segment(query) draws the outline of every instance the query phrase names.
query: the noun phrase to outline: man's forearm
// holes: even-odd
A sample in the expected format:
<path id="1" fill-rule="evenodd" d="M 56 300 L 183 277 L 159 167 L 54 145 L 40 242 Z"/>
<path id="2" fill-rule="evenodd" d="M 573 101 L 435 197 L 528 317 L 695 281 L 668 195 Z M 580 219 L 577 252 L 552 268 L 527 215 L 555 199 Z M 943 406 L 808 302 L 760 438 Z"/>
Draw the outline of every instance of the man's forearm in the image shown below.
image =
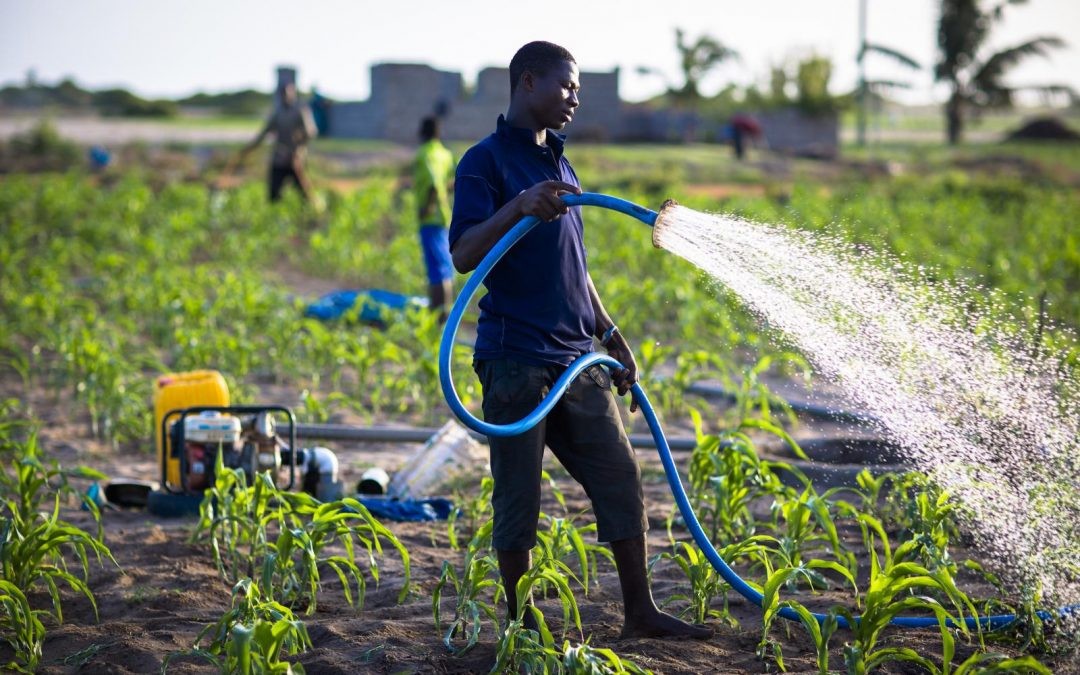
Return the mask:
<path id="1" fill-rule="evenodd" d="M 466 230 L 455 242 L 451 251 L 453 263 L 458 272 L 464 274 L 473 271 L 483 258 L 506 232 L 510 230 L 522 217 L 518 198 L 513 198 L 488 219 Z"/>
<path id="2" fill-rule="evenodd" d="M 588 277 L 588 288 L 595 319 L 593 335 L 599 338 L 603 336 L 611 327 L 615 325 L 614 322 L 607 313 L 593 282 L 590 274 Z"/>

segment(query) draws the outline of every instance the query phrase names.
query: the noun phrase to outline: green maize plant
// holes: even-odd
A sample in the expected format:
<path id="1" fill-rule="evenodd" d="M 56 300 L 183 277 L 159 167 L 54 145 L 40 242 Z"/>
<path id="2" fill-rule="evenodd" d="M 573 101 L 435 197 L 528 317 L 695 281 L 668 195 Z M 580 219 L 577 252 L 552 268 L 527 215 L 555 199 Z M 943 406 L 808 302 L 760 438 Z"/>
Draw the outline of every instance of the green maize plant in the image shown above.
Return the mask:
<path id="1" fill-rule="evenodd" d="M 563 655 L 560 664 L 562 672 L 576 674 L 602 675 L 624 673 L 632 675 L 645 675 L 651 672 L 626 659 L 621 657 L 609 649 L 592 647 L 587 642 L 572 646 L 568 641 L 564 641 L 562 651 Z"/>
<path id="2" fill-rule="evenodd" d="M 554 673 L 561 672 L 560 653 L 554 645 L 554 638 L 541 613 L 532 606 L 526 609 L 532 613 L 537 624 L 537 630 L 527 629 L 523 618 L 511 619 L 500 635 L 496 655 L 496 661 L 490 672 L 495 673 L 515 672 L 520 673 Z"/>
<path id="3" fill-rule="evenodd" d="M 262 591 L 270 598 L 279 597 L 282 602 L 290 606 L 306 603 L 306 613 L 310 615 L 316 610 L 318 590 L 321 586 L 320 566 L 330 567 L 340 581 L 346 601 L 351 605 L 362 608 L 367 586 L 363 572 L 357 563 L 358 548 L 366 551 L 368 570 L 377 585 L 379 581 L 379 558 L 384 540 L 397 550 L 404 566 L 404 582 L 398 596 L 399 603 L 404 601 L 409 592 L 411 575 L 408 551 L 392 532 L 373 517 L 361 503 L 351 497 L 339 501 L 317 505 L 305 518 L 303 526 L 294 528 L 282 527 L 275 541 L 260 551 L 264 556 L 258 583 Z M 333 544 L 341 544 L 346 555 L 328 555 L 324 552 Z M 356 589 L 355 602 L 351 588 L 354 584 Z M 308 496 L 289 495 L 289 499 Z"/>
<path id="4" fill-rule="evenodd" d="M 653 557 L 649 564 L 649 573 L 661 561 L 665 560 L 674 562 L 687 578 L 690 584 L 690 592 L 672 595 L 662 603 L 665 607 L 674 602 L 684 602 L 688 605 L 679 613 L 680 617 L 689 618 L 693 623 L 702 624 L 709 618 L 720 619 L 732 625 L 737 625 L 734 618 L 729 614 L 726 594 L 730 587 L 719 575 L 697 546 L 687 542 L 678 542 L 675 553 L 663 552 Z M 713 599 L 719 596 L 724 600 L 723 610 L 712 609 Z M 727 557 L 722 552 L 721 557 Z"/>
<path id="5" fill-rule="evenodd" d="M 203 629 L 196 639 L 195 646 L 191 650 L 169 654 L 162 666 L 162 673 L 166 673 L 173 659 L 184 657 L 199 657 L 219 667 L 223 673 L 258 674 L 269 673 L 304 673 L 301 664 L 285 662 L 283 657 L 302 653 L 313 646 L 304 623 L 295 617 L 290 609 L 279 603 L 263 598 L 258 586 L 249 579 L 242 579 L 232 589 L 232 608 L 216 622 Z M 211 638 L 207 647 L 200 646 L 205 637 Z"/>
<path id="6" fill-rule="evenodd" d="M 986 634 L 986 641 L 1014 646 L 1026 652 L 1049 653 L 1052 649 L 1046 634 L 1045 623 L 1040 612 L 1043 602 L 1041 590 L 1042 586 L 1038 581 L 1023 581 L 1019 590 L 1019 600 L 1014 604 L 1002 599 L 1009 594 L 1000 579 L 975 560 L 967 560 L 962 563 L 964 568 L 974 572 L 997 589 L 1001 597 L 989 599 L 982 603 L 982 615 L 1011 614 L 1016 620 L 996 630 Z"/>
<path id="7" fill-rule="evenodd" d="M 200 506 L 200 518 L 190 538 L 192 544 L 209 538 L 216 566 L 223 579 L 230 583 L 236 583 L 242 578 L 254 578 L 258 550 L 269 543 L 268 527 L 273 523 L 285 521 L 285 527 L 300 527 L 300 519 L 285 509 L 272 480 L 265 474 L 256 475 L 252 486 L 248 487 L 246 473 L 241 469 L 225 469 L 223 462 L 223 453 L 217 452 L 215 463 L 215 482 L 212 488 L 208 489 Z"/>
<path id="8" fill-rule="evenodd" d="M 951 575 L 944 568 L 932 571 L 911 562 L 896 563 L 884 568 L 879 566 L 876 551 L 871 549 L 870 581 L 864 599 L 864 608 L 858 622 L 847 609 L 836 610 L 850 623 L 853 640 L 844 646 L 845 663 L 849 673 L 862 675 L 890 662 L 903 662 L 916 664 L 933 673 L 949 673 L 955 649 L 954 631 L 968 636 L 969 631 L 964 620 L 965 614 L 975 616 L 976 610 L 968 597 L 956 587 Z M 940 669 L 928 659 L 905 647 L 879 647 L 878 642 L 882 632 L 895 616 L 919 612 L 931 613 L 937 621 L 943 652 L 943 665 Z M 939 593 L 947 598 L 953 608 L 952 612 L 932 597 L 911 595 L 918 590 Z"/>
<path id="9" fill-rule="evenodd" d="M 576 562 L 580 575 L 581 584 L 586 597 L 588 594 L 590 578 L 598 579 L 598 560 L 602 557 L 614 566 L 614 556 L 605 545 L 585 542 L 585 535 L 595 538 L 596 524 L 591 523 L 582 527 L 576 527 L 570 519 L 552 517 L 546 514 L 541 514 L 541 520 L 547 520 L 549 526 L 547 531 L 541 530 L 537 532 L 538 545 L 542 551 L 541 556 L 564 562 L 571 560 Z M 546 584 L 542 584 L 541 590 L 545 598 L 549 589 Z"/>
<path id="10" fill-rule="evenodd" d="M 798 614 L 800 622 L 814 640 L 819 672 L 828 673 L 828 641 L 839 625 L 835 613 L 829 613 L 825 622 L 820 624 L 810 611 L 796 601 L 780 599 L 780 592 L 783 587 L 790 585 L 799 578 L 805 578 L 813 586 L 814 580 L 819 576 L 817 569 L 827 569 L 841 575 L 854 587 L 855 579 L 851 572 L 835 562 L 819 560 L 812 560 L 803 565 L 778 569 L 768 575 L 764 587 L 760 589 L 763 595 L 762 606 L 763 610 L 762 637 L 757 649 L 757 655 L 763 659 L 769 656 L 784 670 L 782 649 L 780 644 L 770 638 L 770 630 L 784 607 L 790 608 Z"/>
<path id="11" fill-rule="evenodd" d="M 692 414 L 697 432 L 697 444 L 691 455 L 688 481 L 690 494 L 695 510 L 708 530 L 712 540 L 738 541 L 752 535 L 755 528 L 754 518 L 749 508 L 754 500 L 765 494 L 783 495 L 789 491 L 767 463 L 760 461 L 749 437 L 739 433 L 721 436 L 705 435 L 700 431 L 701 416 L 696 411 Z M 674 512 L 668 522 L 669 531 L 675 516 Z"/>
<path id="12" fill-rule="evenodd" d="M 543 588 L 554 588 L 562 608 L 563 640 L 572 627 L 576 628 L 580 639 L 584 639 L 579 608 L 575 595 L 569 584 L 569 579 L 573 579 L 580 585 L 580 581 L 566 564 L 550 557 L 541 549 L 539 555 L 535 556 L 532 566 L 518 580 L 515 590 L 517 602 L 518 616 L 511 618 L 524 620 L 525 612 L 531 612 L 539 625 L 546 626 L 542 621 L 541 612 L 532 604 L 531 599 L 534 589 L 538 592 Z"/>
<path id="13" fill-rule="evenodd" d="M 976 652 L 957 667 L 952 675 L 1051 675 L 1052 671 L 1032 656 L 1010 657 L 1004 654 L 985 652 Z"/>
<path id="14" fill-rule="evenodd" d="M 783 566 L 799 568 L 802 564 L 804 556 L 818 549 L 821 544 L 825 545 L 832 556 L 842 563 L 851 576 L 857 570 L 857 561 L 854 554 L 844 548 L 833 515 L 829 499 L 817 495 L 809 485 L 797 499 L 776 500 L 771 504 L 772 519 L 770 526 L 776 536 L 779 554 L 783 561 Z M 807 580 L 828 587 L 827 580 L 813 572 Z"/>
<path id="15" fill-rule="evenodd" d="M 533 608 L 539 630 L 527 629 L 520 618 L 510 621 L 500 637 L 495 661 L 490 673 L 549 673 L 553 675 L 603 675 L 623 673 L 633 675 L 644 675 L 651 672 L 616 654 L 612 650 L 592 647 L 588 642 L 573 644 L 565 639 L 561 650 L 555 647 L 554 639 L 540 612 Z"/>
<path id="16" fill-rule="evenodd" d="M 954 575 L 957 567 L 949 552 L 949 544 L 958 531 L 955 517 L 956 507 L 947 494 L 931 481 L 912 478 L 919 487 L 913 491 L 909 488 L 907 492 L 905 512 L 905 531 L 900 535 L 913 542 L 911 555 L 926 567 L 933 569 L 945 567 Z"/>
<path id="17" fill-rule="evenodd" d="M 782 608 L 789 608 L 798 614 L 800 624 L 804 627 L 814 642 L 817 666 L 820 675 L 827 675 L 829 671 L 829 642 L 838 627 L 837 613 L 835 609 L 828 612 L 824 621 L 820 622 L 806 607 L 793 600 L 786 600 L 778 604 L 772 616 L 766 618 L 768 622 L 774 621 L 777 614 Z M 782 659 L 778 646 L 773 645 L 773 653 Z M 759 645 L 759 656 L 761 651 Z"/>
<path id="18" fill-rule="evenodd" d="M 19 419 L 19 410 L 23 407 L 18 399 L 12 398 L 0 401 L 0 458 L 6 459 L 10 456 L 14 456 L 22 450 L 23 444 L 22 440 L 27 430 L 32 428 L 32 424 L 26 419 Z M 31 413 L 28 402 L 24 413 L 28 418 Z"/>
<path id="19" fill-rule="evenodd" d="M 104 475 L 84 467 L 66 471 L 57 465 L 47 466 L 39 460 L 36 435 L 32 434 L 22 446 L 22 457 L 14 464 L 15 476 L 10 475 L 6 469 L 2 474 L 3 500 L 0 506 L 0 567 L 2 578 L 25 594 L 45 586 L 52 601 L 52 615 L 58 623 L 63 623 L 61 586 L 65 585 L 87 598 L 97 615 L 96 600 L 88 584 L 90 557 L 95 556 L 101 565 L 104 558 L 117 565 L 109 548 L 101 539 L 100 513 L 95 503 L 69 484 L 69 478 L 104 479 Z M 77 496 L 87 505 L 98 524 L 98 538 L 60 518 L 60 509 L 63 499 Z M 11 604 L 6 603 L 7 621 L 18 622 L 31 635 L 35 629 L 15 597 Z M 69 571 L 68 559 L 75 559 L 81 568 L 81 576 Z M 51 497 L 52 511 L 41 512 L 42 502 Z"/>
<path id="20" fill-rule="evenodd" d="M 200 507 L 200 519 L 191 540 L 209 539 L 217 568 L 224 579 L 235 582 L 242 578 L 257 578 L 263 594 L 292 606 L 305 602 L 307 614 L 315 612 L 321 580 L 320 565 L 332 569 L 342 584 L 345 599 L 352 605 L 363 606 L 366 583 L 357 561 L 358 550 L 366 552 L 368 571 L 377 584 L 379 580 L 379 561 L 385 541 L 396 550 L 403 563 L 404 579 L 398 600 L 402 602 L 409 592 L 411 575 L 410 559 L 406 547 L 356 499 L 350 498 L 323 504 L 304 493 L 290 493 L 277 488 L 268 473 L 258 474 L 252 487 L 247 487 L 245 473 L 240 469 L 226 470 L 217 453 L 215 486 L 208 491 Z M 334 545 L 342 545 L 345 555 L 325 553 Z M 354 584 L 356 588 L 355 601 L 351 589 Z"/>
<path id="21" fill-rule="evenodd" d="M 42 655 L 42 646 L 45 636 L 45 629 L 40 617 L 46 612 L 32 609 L 25 595 L 19 587 L 5 579 L 0 579 L 0 604 L 3 608 L 3 614 L 0 614 L 0 638 L 7 642 L 14 652 L 14 658 L 3 666 L 6 670 L 29 673 L 34 673 Z"/>
<path id="22" fill-rule="evenodd" d="M 862 510 L 873 515 L 883 522 L 898 522 L 900 517 L 898 511 L 894 509 L 896 505 L 891 500 L 887 499 L 890 484 L 895 484 L 901 475 L 891 472 L 886 472 L 876 476 L 867 469 L 863 469 L 856 476 L 856 484 L 858 488 L 855 492 L 862 500 L 857 510 Z"/>
<path id="23" fill-rule="evenodd" d="M 795 414 L 788 402 L 773 393 L 766 384 L 761 381 L 761 376 L 772 369 L 774 362 L 780 361 L 789 370 L 793 369 L 802 372 L 804 380 L 809 381 L 809 365 L 805 358 L 793 352 L 783 352 L 773 355 L 767 354 L 759 358 L 753 366 L 743 370 L 737 386 L 733 388 L 736 403 L 728 415 L 740 429 L 758 421 L 768 426 L 767 430 L 773 433 L 778 429 L 782 429 L 783 423 L 793 424 L 796 420 Z M 779 413 L 779 417 L 773 413 L 775 408 Z M 801 452 L 794 443 L 796 453 Z"/>
<path id="24" fill-rule="evenodd" d="M 432 592 L 432 605 L 436 629 L 443 637 L 443 641 L 447 648 L 456 654 L 462 654 L 476 645 L 479 639 L 485 617 L 495 625 L 499 624 L 496 608 L 504 590 L 498 570 L 498 563 L 487 547 L 476 546 L 468 549 L 465 556 L 463 573 L 459 575 L 450 561 L 444 561 L 439 579 Z M 455 595 L 455 606 L 454 617 L 444 634 L 441 610 L 441 601 L 446 588 L 452 589 Z M 489 520 L 473 539 L 489 539 L 492 525 Z M 455 647 L 454 638 L 463 633 L 466 641 L 462 647 Z"/>

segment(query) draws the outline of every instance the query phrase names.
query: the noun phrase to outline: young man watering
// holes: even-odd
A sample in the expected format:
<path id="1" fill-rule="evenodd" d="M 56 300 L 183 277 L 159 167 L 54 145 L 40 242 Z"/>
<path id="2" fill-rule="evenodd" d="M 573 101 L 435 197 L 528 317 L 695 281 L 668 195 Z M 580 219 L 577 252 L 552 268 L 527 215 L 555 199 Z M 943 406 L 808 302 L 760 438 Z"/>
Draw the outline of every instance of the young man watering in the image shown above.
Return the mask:
<path id="1" fill-rule="evenodd" d="M 563 137 L 553 132 L 570 122 L 578 106 L 579 76 L 575 58 L 564 48 L 547 42 L 532 42 L 519 49 L 510 63 L 511 95 L 508 113 L 498 119 L 496 131 L 466 152 L 456 171 L 454 208 L 449 237 L 454 267 L 463 274 L 473 270 L 499 239 L 525 216 L 537 216 L 543 221 L 506 253 L 484 282 L 489 293 L 481 299 L 473 364 L 483 386 L 484 421 L 499 424 L 515 422 L 533 410 L 566 367 L 577 357 L 593 350 L 593 337 L 626 367 L 612 374 L 619 394 L 624 395 L 636 380 L 636 364 L 631 349 L 604 308 L 587 269 L 580 208 L 567 208 L 559 195 L 581 192 L 576 174 L 563 154 Z M 541 464 L 545 444 L 590 497 L 597 520 L 598 539 L 610 544 L 617 566 L 624 603 L 623 637 L 708 637 L 708 628 L 690 625 L 656 609 L 647 580 L 645 533 L 648 527 L 638 465 L 622 425 L 607 372 L 596 365 L 580 374 L 545 420 L 519 436 L 489 439 L 493 485 L 494 530 L 493 539 L 512 617 L 518 613 L 513 588 L 529 567 L 539 517 Z"/>

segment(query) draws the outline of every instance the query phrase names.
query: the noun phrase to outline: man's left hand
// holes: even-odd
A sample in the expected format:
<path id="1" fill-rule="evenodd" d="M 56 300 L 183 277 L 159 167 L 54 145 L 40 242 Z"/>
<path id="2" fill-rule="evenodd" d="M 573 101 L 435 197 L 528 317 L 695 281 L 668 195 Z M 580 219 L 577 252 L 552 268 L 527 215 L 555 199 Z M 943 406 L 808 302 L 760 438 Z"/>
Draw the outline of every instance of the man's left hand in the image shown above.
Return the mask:
<path id="1" fill-rule="evenodd" d="M 624 396 L 637 381 L 637 367 L 633 353 L 625 339 L 621 334 L 615 334 L 607 347 L 608 354 L 623 364 L 624 368 L 612 371 L 612 379 L 620 396 Z M 637 412 L 637 401 L 632 398 L 630 406 L 630 413 Z"/>

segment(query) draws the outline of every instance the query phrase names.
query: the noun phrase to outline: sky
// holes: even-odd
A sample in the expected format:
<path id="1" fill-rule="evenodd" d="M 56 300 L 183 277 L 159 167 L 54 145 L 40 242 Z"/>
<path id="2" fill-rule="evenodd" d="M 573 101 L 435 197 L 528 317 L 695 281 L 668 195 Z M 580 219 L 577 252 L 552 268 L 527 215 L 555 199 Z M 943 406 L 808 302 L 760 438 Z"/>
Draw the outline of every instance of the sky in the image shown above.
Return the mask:
<path id="1" fill-rule="evenodd" d="M 0 84 L 22 84 L 31 70 L 39 82 L 52 84 L 69 76 L 88 89 L 120 85 L 147 97 L 180 97 L 199 91 L 216 92 L 245 88 L 272 89 L 276 65 L 297 66 L 301 90 L 313 85 L 337 100 L 364 100 L 370 93 L 369 67 L 378 62 L 412 62 L 460 72 L 469 83 L 484 66 L 506 66 L 518 46 L 540 38 L 567 46 L 584 72 L 620 69 L 620 93 L 625 100 L 644 100 L 682 82 L 675 45 L 675 28 L 683 28 L 691 39 L 706 33 L 739 52 L 741 60 L 723 65 L 703 82 L 703 93 L 712 94 L 727 83 L 767 85 L 769 68 L 816 53 L 833 59 L 833 93 L 849 91 L 855 84 L 859 0 L 621 0 L 579 0 L 565 4 L 480 0 L 392 0 L 377 2 L 362 0 L 188 0 L 180 3 L 143 0 L 0 0 Z M 905 80 L 913 86 L 898 96 L 908 103 L 937 103 L 945 99 L 945 90 L 932 82 L 939 0 L 868 0 L 868 40 L 902 51 L 925 66 L 918 74 L 901 69 L 885 58 L 872 56 L 867 61 L 868 78 Z M 1034 0 L 1010 9 L 991 36 L 990 48 L 1007 47 L 1039 35 L 1058 35 L 1069 44 L 1047 59 L 1033 58 L 1012 72 L 1011 84 L 1065 83 L 1080 91 L 1080 0 Z M 653 68 L 654 74 L 639 74 L 638 66 Z"/>

